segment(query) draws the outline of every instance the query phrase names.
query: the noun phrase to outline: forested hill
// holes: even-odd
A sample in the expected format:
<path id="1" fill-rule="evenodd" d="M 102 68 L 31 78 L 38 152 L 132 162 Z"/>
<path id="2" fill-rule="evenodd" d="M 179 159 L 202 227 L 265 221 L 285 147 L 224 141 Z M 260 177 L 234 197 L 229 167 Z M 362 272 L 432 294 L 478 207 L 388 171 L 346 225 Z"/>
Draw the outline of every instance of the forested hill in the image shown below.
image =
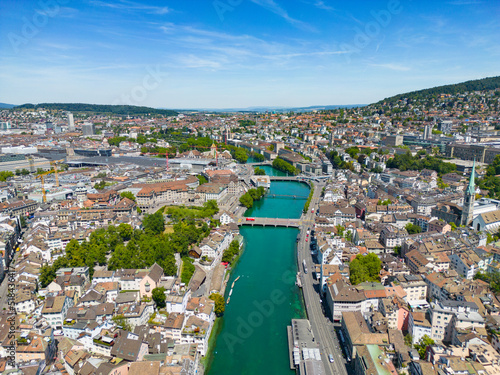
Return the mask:
<path id="1" fill-rule="evenodd" d="M 377 103 L 378 104 L 393 102 L 406 98 L 414 100 L 418 100 L 427 98 L 441 94 L 452 94 L 452 95 L 461 93 L 475 91 L 492 90 L 500 88 L 500 75 L 495 77 L 490 77 L 482 79 L 468 81 L 460 83 L 441 86 L 396 95 L 382 100 Z"/>
<path id="2" fill-rule="evenodd" d="M 39 104 L 24 104 L 13 108 L 14 110 L 23 109 L 29 109 L 42 108 L 46 110 L 58 110 L 74 112 L 86 112 L 98 114 L 134 115 L 144 115 L 148 114 L 157 115 L 174 116 L 178 114 L 178 112 L 172 110 L 151 108 L 150 107 L 126 105 L 104 105 L 80 103 L 41 103 Z"/>

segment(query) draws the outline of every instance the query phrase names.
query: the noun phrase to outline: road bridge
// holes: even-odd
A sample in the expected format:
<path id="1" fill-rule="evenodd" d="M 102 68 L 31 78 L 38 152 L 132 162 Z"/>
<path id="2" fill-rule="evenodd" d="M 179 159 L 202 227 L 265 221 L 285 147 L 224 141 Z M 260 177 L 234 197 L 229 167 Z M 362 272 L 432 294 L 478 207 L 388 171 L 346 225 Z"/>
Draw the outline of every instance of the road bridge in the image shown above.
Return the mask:
<path id="1" fill-rule="evenodd" d="M 299 219 L 294 219 L 272 218 L 262 218 L 257 217 L 253 218 L 247 218 L 243 217 L 238 219 L 237 225 L 240 226 L 246 225 L 251 226 L 261 226 L 266 227 L 264 226 L 281 227 L 293 227 L 298 228 L 303 222 Z"/>
<path id="2" fill-rule="evenodd" d="M 300 199 L 307 200 L 308 196 L 289 195 L 283 194 L 266 194 L 265 197 L 278 198 L 285 198 Z"/>

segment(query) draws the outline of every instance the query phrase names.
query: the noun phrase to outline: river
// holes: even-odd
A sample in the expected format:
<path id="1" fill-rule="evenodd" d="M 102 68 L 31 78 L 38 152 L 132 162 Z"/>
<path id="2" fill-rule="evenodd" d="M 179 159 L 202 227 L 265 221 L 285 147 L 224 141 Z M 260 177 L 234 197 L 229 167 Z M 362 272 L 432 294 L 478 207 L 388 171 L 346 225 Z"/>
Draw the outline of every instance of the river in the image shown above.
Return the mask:
<path id="1" fill-rule="evenodd" d="M 305 313 L 301 292 L 295 284 L 295 275 L 297 271 L 296 256 L 296 238 L 299 230 L 293 228 L 255 227 L 243 226 L 241 232 L 245 239 L 245 250 L 231 275 L 226 292 L 226 301 L 232 283 L 239 276 L 224 315 L 216 325 L 217 335 L 212 355 L 207 367 L 208 375 L 239 374 L 258 374 L 289 375 L 293 373 L 289 368 L 289 362 L 286 327 L 293 318 L 305 318 Z M 305 203 L 304 199 L 274 198 L 268 197 L 254 203 L 254 207 L 246 211 L 245 216 L 264 217 L 299 218 Z M 307 185 L 296 182 L 272 182 L 270 194 L 294 195 L 307 197 L 309 190 Z M 265 165 L 266 173 L 283 173 Z"/>

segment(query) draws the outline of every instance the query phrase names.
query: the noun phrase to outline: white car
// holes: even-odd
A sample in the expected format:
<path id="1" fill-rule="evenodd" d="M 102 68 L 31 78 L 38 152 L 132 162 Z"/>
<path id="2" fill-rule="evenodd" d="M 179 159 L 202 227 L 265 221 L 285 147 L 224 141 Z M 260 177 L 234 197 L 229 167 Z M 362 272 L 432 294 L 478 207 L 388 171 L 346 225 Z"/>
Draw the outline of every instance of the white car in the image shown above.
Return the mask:
<path id="1" fill-rule="evenodd" d="M 329 354 L 329 359 L 330 363 L 333 363 L 334 361 L 333 355 L 331 354 Z"/>

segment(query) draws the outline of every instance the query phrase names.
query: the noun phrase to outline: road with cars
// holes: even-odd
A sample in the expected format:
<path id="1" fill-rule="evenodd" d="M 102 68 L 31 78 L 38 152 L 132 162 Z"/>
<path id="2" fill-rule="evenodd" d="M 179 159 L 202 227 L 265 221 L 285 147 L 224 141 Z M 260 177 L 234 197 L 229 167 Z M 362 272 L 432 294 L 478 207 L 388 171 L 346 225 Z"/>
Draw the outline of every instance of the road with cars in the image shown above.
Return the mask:
<path id="1" fill-rule="evenodd" d="M 322 189 L 325 183 L 321 182 L 315 185 L 315 190 L 307 213 L 302 216 L 302 224 L 298 246 L 298 260 L 302 278 L 302 287 L 308 318 L 311 324 L 314 336 L 318 342 L 323 363 L 327 374 L 336 375 L 347 375 L 346 362 L 342 354 L 342 347 L 338 340 L 333 322 L 325 316 L 323 304 L 319 292 L 320 284 L 314 277 L 313 268 L 315 264 L 312 258 L 310 248 L 311 234 L 307 235 L 314 227 L 314 219 L 320 200 Z M 304 274 L 302 265 L 305 259 L 308 272 Z M 332 355 L 333 362 L 330 361 L 329 355 Z"/>

